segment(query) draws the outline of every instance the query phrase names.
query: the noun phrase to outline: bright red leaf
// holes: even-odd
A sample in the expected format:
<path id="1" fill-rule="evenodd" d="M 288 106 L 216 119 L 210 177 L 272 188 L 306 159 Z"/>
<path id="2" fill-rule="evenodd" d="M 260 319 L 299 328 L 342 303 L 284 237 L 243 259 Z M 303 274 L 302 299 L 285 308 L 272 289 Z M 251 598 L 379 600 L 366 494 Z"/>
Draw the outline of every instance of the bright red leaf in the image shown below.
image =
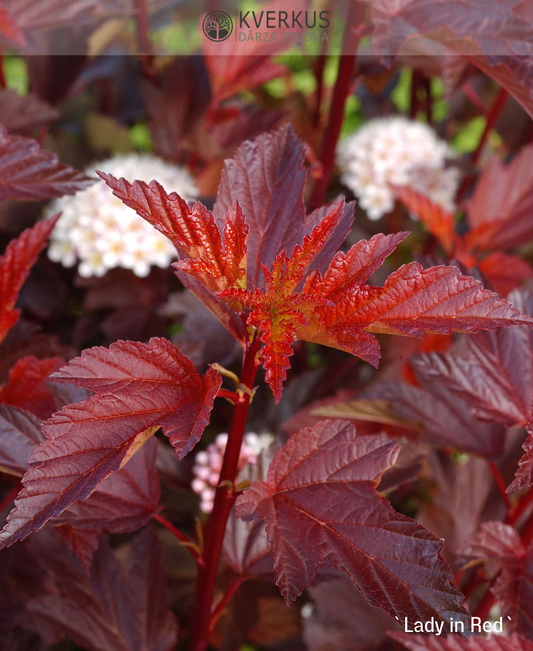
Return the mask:
<path id="1" fill-rule="evenodd" d="M 19 292 L 39 254 L 44 247 L 57 221 L 57 217 L 38 222 L 35 226 L 26 230 L 16 239 L 10 242 L 0 260 L 0 343 L 3 341 L 9 330 L 18 319 L 20 311 L 14 308 Z"/>
<path id="2" fill-rule="evenodd" d="M 123 466 L 131 457 L 160 427 L 169 438 L 178 456 L 182 457 L 194 447 L 208 422 L 214 399 L 221 383 L 220 375 L 211 368 L 203 377 L 196 372 L 192 363 L 165 339 L 154 338 L 147 344 L 132 342 L 117 342 L 108 349 L 99 347 L 87 350 L 54 375 L 58 379 L 66 380 L 97 393 L 84 401 L 66 407 L 44 423 L 43 430 L 47 438 L 35 451 L 29 461 L 30 468 L 23 480 L 23 488 L 0 536 L 0 544 L 5 547 L 41 528 L 49 519 L 60 514 L 75 501 L 87 498 L 106 477 Z"/>
<path id="3" fill-rule="evenodd" d="M 0 402 L 24 409 L 43 419 L 49 418 L 55 410 L 55 400 L 45 381 L 51 373 L 64 364 L 64 360 L 60 358 L 47 358 L 40 360 L 32 356 L 20 358 L 10 371 L 8 384 L 0 388 Z"/>
<path id="4" fill-rule="evenodd" d="M 224 215 L 231 204 L 238 199 L 249 228 L 247 245 L 248 259 L 247 288 L 260 287 L 264 284 L 262 265 L 270 268 L 279 252 L 283 249 L 290 251 L 326 216 L 327 207 L 320 208 L 305 217 L 304 196 L 306 177 L 304 165 L 306 154 L 304 143 L 297 137 L 290 125 L 286 125 L 277 130 L 263 134 L 251 142 L 246 141 L 238 148 L 233 157 L 225 162 L 213 212 L 219 226 L 223 223 Z M 322 260 L 326 267 L 330 258 L 343 242 L 351 227 L 354 203 L 346 204 L 345 211 L 329 241 L 315 261 Z"/>
<path id="5" fill-rule="evenodd" d="M 0 124 L 0 201 L 11 200 L 40 200 L 53 198 L 68 194 L 73 194 L 94 182 L 84 174 L 60 162 L 56 154 L 40 147 L 36 140 L 16 135 L 9 135 L 4 126 Z"/>
<path id="6" fill-rule="evenodd" d="M 443 543 L 415 521 L 395 512 L 387 500 L 377 493 L 376 488 L 383 472 L 394 463 L 399 449 L 385 436 L 357 436 L 353 425 L 340 421 L 323 421 L 312 428 L 302 430 L 291 437 L 286 445 L 277 452 L 268 470 L 267 481 L 255 483 L 238 498 L 237 514 L 245 519 L 263 518 L 266 522 L 268 539 L 273 549 L 278 585 L 287 603 L 291 603 L 313 579 L 320 566 L 343 571 L 350 577 L 372 605 L 382 607 L 394 616 L 425 620 L 434 616 L 439 622 L 453 616 L 460 619 L 466 614 L 461 605 L 462 596 L 450 582 L 451 572 L 440 556 Z"/>
<path id="7" fill-rule="evenodd" d="M 233 160 L 226 163 L 213 215 L 198 202 L 191 208 L 177 194 L 168 195 L 158 183 L 131 183 L 101 174 L 116 195 L 169 238 L 185 256 L 177 264 L 180 277 L 237 337 L 244 338 L 243 323 L 257 330 L 264 345 L 262 356 L 269 384 L 278 402 L 296 338 L 345 350 L 376 366 L 380 357 L 379 343 L 372 333 L 393 333 L 419 337 L 428 332 L 448 334 L 452 331 L 467 332 L 533 322 L 471 277 L 462 275 L 456 267 L 433 267 L 425 270 L 417 263 L 407 264 L 391 274 L 383 287 L 370 286 L 366 282 L 407 234 L 376 235 L 369 241 L 361 240 L 346 253 L 336 253 L 327 268 L 327 261 L 340 245 L 351 220 L 351 207 L 345 208 L 342 201 L 315 211 L 306 218 L 303 205 L 304 150 L 290 127 L 285 127 L 271 134 L 265 134 L 252 143 L 244 142 Z M 220 300 L 226 301 L 225 311 Z"/>
<path id="8" fill-rule="evenodd" d="M 24 47 L 26 43 L 24 36 L 18 27 L 16 23 L 6 8 L 0 3 L 0 36 L 4 37 L 17 44 Z"/>
<path id="9" fill-rule="evenodd" d="M 426 196 L 414 190 L 408 186 L 394 186 L 394 191 L 396 196 L 406 207 L 411 212 L 415 213 L 426 227 L 430 233 L 438 239 L 446 253 L 450 254 L 453 250 L 458 238 L 455 233 L 455 222 L 453 214 L 439 205 L 434 203 Z"/>

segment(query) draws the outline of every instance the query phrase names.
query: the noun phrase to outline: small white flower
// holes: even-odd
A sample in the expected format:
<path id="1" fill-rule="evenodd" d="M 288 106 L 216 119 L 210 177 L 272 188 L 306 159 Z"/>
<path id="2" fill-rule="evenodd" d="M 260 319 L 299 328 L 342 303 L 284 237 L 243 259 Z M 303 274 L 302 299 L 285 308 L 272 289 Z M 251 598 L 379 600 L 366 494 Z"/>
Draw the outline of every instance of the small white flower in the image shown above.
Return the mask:
<path id="1" fill-rule="evenodd" d="M 217 436 L 214 442 L 209 445 L 205 451 L 199 451 L 196 455 L 193 471 L 194 478 L 191 483 L 192 490 L 200 495 L 200 509 L 205 513 L 209 513 L 213 510 L 215 491 L 219 480 L 219 476 L 228 439 L 228 434 L 222 433 Z M 269 434 L 258 434 L 250 432 L 245 434 L 241 450 L 238 467 L 239 471 L 248 463 L 255 463 L 259 454 L 270 447 L 274 437 Z"/>
<path id="2" fill-rule="evenodd" d="M 62 212 L 52 234 L 48 251 L 49 259 L 71 268 L 79 261 L 78 272 L 83 277 L 102 276 L 110 269 L 117 267 L 131 269 L 139 278 L 149 275 L 151 266 L 166 268 L 176 256 L 176 250 L 169 240 L 113 195 L 111 191 L 103 181 L 98 179 L 93 185 L 73 196 L 65 196 L 51 203 L 47 210 L 48 215 Z M 86 175 L 95 176 L 94 169 L 103 170 L 118 178 L 122 177 L 131 182 L 137 179 L 148 182 L 156 178 L 168 192 L 176 192 L 187 200 L 195 198 L 198 193 L 191 176 L 185 169 L 168 164 L 154 156 L 132 154 L 113 158 L 96 163 L 86 170 Z"/>
<path id="3" fill-rule="evenodd" d="M 400 117 L 373 119 L 340 144 L 337 151 L 337 161 L 342 172 L 341 181 L 352 190 L 370 219 L 377 220 L 392 210 L 395 198 L 391 185 L 406 185 L 423 194 L 448 210 L 454 210 L 454 199 L 459 181 L 459 171 L 453 167 L 446 168 L 446 160 L 454 156 L 446 143 L 438 139 L 435 133 L 429 126 Z"/>

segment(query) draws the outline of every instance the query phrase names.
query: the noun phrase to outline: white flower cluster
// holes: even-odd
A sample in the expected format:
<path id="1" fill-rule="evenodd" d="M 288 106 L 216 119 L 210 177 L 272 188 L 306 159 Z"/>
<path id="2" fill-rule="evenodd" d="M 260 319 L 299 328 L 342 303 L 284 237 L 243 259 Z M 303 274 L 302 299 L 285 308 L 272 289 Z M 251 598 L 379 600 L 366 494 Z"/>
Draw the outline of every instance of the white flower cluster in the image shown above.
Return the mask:
<path id="1" fill-rule="evenodd" d="M 194 478 L 191 484 L 193 491 L 201 496 L 200 507 L 204 513 L 209 513 L 213 510 L 215 492 L 218 482 L 229 434 L 223 433 L 217 436 L 214 442 L 209 445 L 205 451 L 201 451 L 196 454 L 195 463 L 193 470 Z M 272 435 L 249 432 L 245 434 L 239 460 L 238 469 L 240 470 L 248 463 L 255 463 L 258 456 L 262 451 L 268 449 L 273 440 Z"/>
<path id="2" fill-rule="evenodd" d="M 83 277 L 102 276 L 109 270 L 116 267 L 131 269 L 139 278 L 149 275 L 151 264 L 165 269 L 176 256 L 176 250 L 168 239 L 113 195 L 111 189 L 99 178 L 94 184 L 73 196 L 66 196 L 52 202 L 47 210 L 47 214 L 62 213 L 52 234 L 48 254 L 50 259 L 67 267 L 73 267 L 79 259 L 78 273 Z M 87 175 L 96 177 L 94 169 L 109 173 L 118 178 L 123 177 L 128 181 L 141 180 L 148 182 L 154 179 L 161 183 L 167 192 L 175 191 L 187 200 L 196 197 L 198 193 L 192 178 L 185 169 L 170 165 L 151 155 L 130 154 L 116 157 L 96 163 L 86 170 Z"/>
<path id="3" fill-rule="evenodd" d="M 459 180 L 459 170 L 454 167 L 445 167 L 446 160 L 454 156 L 445 141 L 440 140 L 429 126 L 400 117 L 373 119 L 338 145 L 337 161 L 342 172 L 341 181 L 357 195 L 360 205 L 367 213 L 370 220 L 378 220 L 393 209 L 395 198 L 390 185 L 407 186 L 427 196 L 434 202 L 449 210 L 454 210 L 454 200 Z"/>

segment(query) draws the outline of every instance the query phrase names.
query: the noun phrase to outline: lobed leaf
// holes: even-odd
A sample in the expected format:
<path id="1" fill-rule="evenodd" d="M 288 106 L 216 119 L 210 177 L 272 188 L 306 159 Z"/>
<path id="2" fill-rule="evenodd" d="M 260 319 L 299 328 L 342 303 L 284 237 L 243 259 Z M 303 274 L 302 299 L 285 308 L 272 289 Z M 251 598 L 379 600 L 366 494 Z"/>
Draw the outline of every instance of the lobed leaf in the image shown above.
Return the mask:
<path id="1" fill-rule="evenodd" d="M 379 649 L 387 640 L 387 632 L 398 628 L 398 623 L 382 610 L 372 608 L 349 579 L 344 578 L 340 580 L 326 581 L 308 590 L 313 603 L 313 609 L 310 616 L 303 619 L 303 635 L 308 651 L 364 651 L 370 648 Z"/>
<path id="2" fill-rule="evenodd" d="M 123 466 L 140 447 L 161 427 L 180 458 L 188 453 L 199 439 L 208 421 L 213 402 L 221 383 L 220 375 L 211 368 L 203 377 L 196 372 L 192 363 L 165 339 L 154 338 L 147 344 L 132 342 L 116 342 L 108 349 L 98 347 L 85 351 L 53 376 L 58 379 L 66 380 L 97 393 L 81 402 L 65 407 L 45 423 L 43 430 L 47 438 L 35 451 L 29 461 L 30 467 L 23 480 L 23 488 L 0 536 L 0 546 L 9 545 L 39 529 L 51 518 L 59 515 L 75 501 L 87 498 L 106 477 Z"/>
<path id="3" fill-rule="evenodd" d="M 0 201 L 11 200 L 29 200 L 33 201 L 54 198 L 67 194 L 73 194 L 94 182 L 84 174 L 60 162 L 56 154 L 40 147 L 36 140 L 16 135 L 9 135 L 4 126 L 0 124 Z"/>
<path id="4" fill-rule="evenodd" d="M 500 455 L 503 450 L 505 441 L 505 430 L 499 423 L 478 421 L 471 413 L 469 403 L 448 389 L 445 384 L 435 385 L 426 381 L 423 375 L 419 379 L 421 388 L 404 382 L 389 382 L 377 383 L 365 397 L 372 398 L 377 407 L 384 400 L 387 408 L 386 417 L 389 409 L 399 418 L 405 419 L 404 426 L 416 426 L 421 435 L 422 439 L 435 446 L 455 449 L 493 459 Z"/>
<path id="5" fill-rule="evenodd" d="M 423 382 L 446 387 L 461 397 L 467 398 L 473 412 L 479 418 L 497 421 L 505 425 L 526 425 L 532 416 L 533 384 L 533 331 L 530 326 L 525 325 L 507 330 L 501 330 L 495 333 L 481 333 L 467 339 L 463 351 L 459 352 L 451 351 L 447 353 L 430 353 L 419 357 L 413 362 Z M 533 315 L 533 297 L 528 291 L 517 291 L 509 297 L 525 314 Z"/>
<path id="6" fill-rule="evenodd" d="M 520 633 L 530 638 L 533 634 L 533 621 L 531 617 L 530 597 L 533 586 L 533 547 L 522 542 L 519 535 L 512 526 L 499 522 L 486 522 L 481 525 L 480 530 L 469 540 L 462 551 L 462 555 L 467 558 L 477 560 L 484 560 L 493 573 L 499 573 L 495 581 L 492 591 L 500 602 L 502 615 L 507 621 L 507 631 Z"/>
<path id="7" fill-rule="evenodd" d="M 177 630 L 175 619 L 169 607 L 169 595 L 161 545 L 152 529 L 146 529 L 134 538 L 124 563 L 120 562 L 116 554 L 103 539 L 95 555 L 90 577 L 64 546 L 49 538 L 42 541 L 40 553 L 47 562 L 47 572 L 57 586 L 53 593 L 33 598 L 27 606 L 28 612 L 34 626 L 40 631 L 50 631 L 56 635 L 66 636 L 76 644 L 91 651 L 170 651 L 176 646 Z"/>
<path id="8" fill-rule="evenodd" d="M 0 121 L 6 128 L 9 132 L 26 133 L 38 128 L 46 125 L 58 119 L 60 114 L 53 106 L 42 100 L 36 95 L 30 93 L 26 95 L 20 95 L 13 89 L 5 89 L 0 91 Z"/>
<path id="9" fill-rule="evenodd" d="M 55 400 L 45 381 L 51 373 L 64 364 L 64 360 L 60 358 L 47 358 L 40 360 L 33 356 L 27 356 L 19 359 L 10 371 L 8 383 L 0 388 L 0 402 L 24 409 L 46 420 L 55 410 Z"/>
<path id="10" fill-rule="evenodd" d="M 349 576 L 372 605 L 382 607 L 394 616 L 425 620 L 434 617 L 439 621 L 453 617 L 462 619 L 466 614 L 461 605 L 462 596 L 451 583 L 451 572 L 440 556 L 443 543 L 416 522 L 395 512 L 387 501 L 376 492 L 376 487 L 384 471 L 394 463 L 399 449 L 385 436 L 357 436 L 353 426 L 341 421 L 322 421 L 312 428 L 301 430 L 290 438 L 287 444 L 277 452 L 269 468 L 266 482 L 256 482 L 237 499 L 237 514 L 246 520 L 262 517 L 266 523 L 268 539 L 273 549 L 278 586 L 287 603 L 291 603 L 313 579 L 320 567 L 343 571 Z"/>
<path id="11" fill-rule="evenodd" d="M 434 203 L 426 196 L 414 190 L 408 186 L 394 186 L 394 191 L 396 196 L 409 211 L 416 214 L 431 234 L 437 238 L 446 252 L 450 254 L 453 249 L 456 241 L 455 226 L 455 222 L 453 214 L 439 205 Z"/>
<path id="12" fill-rule="evenodd" d="M 518 464 L 518 467 L 514 479 L 508 487 L 506 492 L 512 492 L 527 486 L 528 487 L 533 485 L 533 418 L 526 426 L 526 430 L 528 435 L 523 445 L 524 453 Z"/>
<path id="13" fill-rule="evenodd" d="M 488 0 L 483 3 L 454 0 L 444 3 L 431 0 L 399 0 L 393 3 L 386 0 L 366 0 L 372 8 L 373 40 L 376 54 L 386 59 L 397 55 L 403 48 L 421 42 L 434 41 L 445 46 L 444 57 L 457 52 L 510 92 L 529 114 L 533 116 L 533 95 L 531 91 L 531 60 L 529 56 L 532 31 L 531 22 L 527 14 L 527 4 L 519 0 Z"/>
<path id="14" fill-rule="evenodd" d="M 18 319 L 20 311 L 14 308 L 21 288 L 29 274 L 31 268 L 37 260 L 39 254 L 45 246 L 59 216 L 38 222 L 32 227 L 25 230 L 18 238 L 11 241 L 0 259 L 0 343 L 3 341 L 10 329 Z"/>
<path id="15" fill-rule="evenodd" d="M 533 145 L 522 148 L 521 152 L 506 166 L 498 157 L 491 158 L 477 182 L 473 196 L 467 203 L 468 222 L 472 230 L 466 237 L 470 246 L 485 250 L 496 249 L 508 249 L 518 247 L 533 238 L 533 228 L 530 217 L 533 206 Z"/>

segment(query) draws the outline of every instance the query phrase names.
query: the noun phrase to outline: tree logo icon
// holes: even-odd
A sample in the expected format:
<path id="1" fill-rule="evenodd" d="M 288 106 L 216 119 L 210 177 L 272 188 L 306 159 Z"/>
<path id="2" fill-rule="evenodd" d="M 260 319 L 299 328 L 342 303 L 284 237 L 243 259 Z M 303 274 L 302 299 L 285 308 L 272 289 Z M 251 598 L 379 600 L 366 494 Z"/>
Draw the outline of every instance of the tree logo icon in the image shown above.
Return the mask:
<path id="1" fill-rule="evenodd" d="M 222 11 L 212 11 L 205 16 L 203 23 L 203 31 L 206 37 L 213 41 L 217 42 L 226 40 L 231 34 L 233 30 L 233 22 L 230 16 L 226 13 Z"/>

